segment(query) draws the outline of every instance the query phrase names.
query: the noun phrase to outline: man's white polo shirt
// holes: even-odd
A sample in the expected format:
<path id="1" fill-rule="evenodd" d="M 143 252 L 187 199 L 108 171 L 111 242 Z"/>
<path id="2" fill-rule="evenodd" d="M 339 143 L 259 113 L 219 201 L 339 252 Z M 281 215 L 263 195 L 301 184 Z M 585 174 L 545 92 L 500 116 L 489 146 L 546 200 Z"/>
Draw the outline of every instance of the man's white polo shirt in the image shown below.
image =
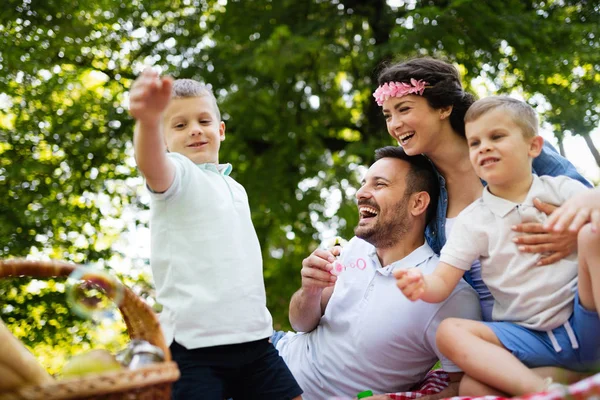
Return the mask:
<path id="1" fill-rule="evenodd" d="M 396 286 L 393 270 L 417 267 L 425 274 L 431 273 L 438 263 L 438 258 L 427 244 L 418 248 L 405 258 L 385 267 L 381 266 L 373 246 L 355 236 L 344 248 L 340 260 L 346 267 L 337 280 L 334 291 L 326 308 L 325 313 L 316 329 L 308 333 L 288 334 L 277 343 L 277 348 L 300 385 L 304 391 L 303 399 L 321 399 L 337 395 L 355 396 L 358 392 L 369 389 L 376 393 L 404 391 L 420 381 L 440 357 L 445 371 L 456 372 L 458 368 L 442 356 L 435 345 L 435 332 L 440 322 L 447 317 L 457 317 L 471 319 L 480 319 L 479 303 L 476 292 L 465 282 L 461 282 L 458 287 L 445 302 L 437 304 L 409 301 Z"/>
<path id="2" fill-rule="evenodd" d="M 175 180 L 165 193 L 151 193 L 151 265 L 159 303 L 163 306 L 160 319 L 166 341 L 169 345 L 173 339 L 187 348 L 196 348 L 247 342 L 269 337 L 272 333 L 272 320 L 266 304 L 260 245 L 251 219 L 247 195 L 243 187 L 228 176 L 232 166 L 224 165 L 220 172 L 214 164 L 195 165 L 191 160 L 177 153 L 169 153 L 168 156 L 175 166 Z"/>

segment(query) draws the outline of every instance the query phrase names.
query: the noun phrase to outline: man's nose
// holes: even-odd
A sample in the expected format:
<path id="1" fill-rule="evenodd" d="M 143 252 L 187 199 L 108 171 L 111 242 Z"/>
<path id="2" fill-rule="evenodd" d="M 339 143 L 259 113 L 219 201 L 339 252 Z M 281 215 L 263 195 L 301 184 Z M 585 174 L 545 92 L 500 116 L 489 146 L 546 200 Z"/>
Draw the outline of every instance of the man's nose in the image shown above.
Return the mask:
<path id="1" fill-rule="evenodd" d="M 370 196 L 370 192 L 364 187 L 366 186 L 361 186 L 356 193 L 356 197 L 358 200 L 362 199 L 367 198 Z"/>

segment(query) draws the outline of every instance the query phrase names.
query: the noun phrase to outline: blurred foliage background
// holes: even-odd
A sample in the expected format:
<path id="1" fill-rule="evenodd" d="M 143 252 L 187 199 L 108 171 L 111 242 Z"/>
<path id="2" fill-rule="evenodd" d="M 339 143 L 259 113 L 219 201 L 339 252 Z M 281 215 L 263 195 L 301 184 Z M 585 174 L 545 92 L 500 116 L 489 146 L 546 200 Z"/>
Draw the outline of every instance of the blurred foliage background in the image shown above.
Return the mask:
<path id="1" fill-rule="evenodd" d="M 377 73 L 383 63 L 427 54 L 454 62 L 464 76 L 467 89 L 477 94 L 518 93 L 535 106 L 560 146 L 567 135 L 582 135 L 599 166 L 600 156 L 589 134 L 600 125 L 600 6 L 598 1 L 548 0 L 544 1 L 414 0 L 129 0 L 5 0 L 0 10 L 0 257 L 54 258 L 106 268 L 154 305 L 147 253 L 139 250 L 147 247 L 147 198 L 132 158 L 132 120 L 127 112 L 128 88 L 142 69 L 148 65 L 177 78 L 193 78 L 213 85 L 228 129 L 220 159 L 234 164 L 232 176 L 247 188 L 256 229 L 263 249 L 268 304 L 278 329 L 288 329 L 287 308 L 290 296 L 300 285 L 299 264 L 324 238 L 338 234 L 349 239 L 357 219 L 354 197 L 362 166 L 370 164 L 375 148 L 393 143 L 387 134 L 379 106 L 371 99 Z M 65 305 L 62 282 L 37 282 L 24 278 L 0 281 L 0 316 L 52 372 L 58 371 L 66 355 L 103 343 L 116 349 L 126 341 L 120 320 L 111 329 L 121 333 L 114 338 L 99 326 L 73 315 Z"/>

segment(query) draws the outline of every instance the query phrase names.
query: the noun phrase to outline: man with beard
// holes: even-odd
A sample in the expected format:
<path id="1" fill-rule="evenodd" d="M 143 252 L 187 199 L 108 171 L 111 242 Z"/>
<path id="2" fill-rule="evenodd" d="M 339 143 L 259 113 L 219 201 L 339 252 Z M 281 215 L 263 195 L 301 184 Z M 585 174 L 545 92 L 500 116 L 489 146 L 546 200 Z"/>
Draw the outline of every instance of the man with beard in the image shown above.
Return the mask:
<path id="1" fill-rule="evenodd" d="M 453 384 L 436 398 L 456 396 L 460 370 L 440 353 L 436 346 L 435 335 L 439 322 L 448 317 L 480 319 L 479 303 L 476 292 L 463 281 L 444 303 L 410 302 L 397 287 L 393 272 L 397 269 L 419 268 L 425 275 L 436 267 L 439 259 L 424 240 L 424 228 L 435 212 L 438 193 L 437 179 L 429 161 L 422 156 L 407 156 L 400 147 L 390 146 L 376 150 L 376 161 L 369 169 L 357 193 L 359 220 L 355 235 L 340 253 L 339 246 L 329 250 L 317 249 L 302 262 L 302 287 L 293 295 L 290 305 L 290 323 L 300 333 L 287 333 L 283 337 L 274 335 L 273 341 L 303 390 L 303 399 L 326 399 L 331 396 L 355 396 L 358 392 L 369 389 L 376 393 L 405 392 L 422 380 L 439 358 L 445 371 L 450 373 Z M 331 273 L 335 260 L 345 266 L 338 276 Z"/>

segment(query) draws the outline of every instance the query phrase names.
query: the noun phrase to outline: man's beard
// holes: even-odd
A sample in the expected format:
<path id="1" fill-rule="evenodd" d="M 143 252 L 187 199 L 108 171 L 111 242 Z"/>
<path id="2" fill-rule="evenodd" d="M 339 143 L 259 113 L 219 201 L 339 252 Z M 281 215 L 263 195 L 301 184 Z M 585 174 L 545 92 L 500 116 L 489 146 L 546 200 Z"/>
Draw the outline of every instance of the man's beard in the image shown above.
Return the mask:
<path id="1" fill-rule="evenodd" d="M 408 217 L 407 212 L 408 196 L 405 196 L 395 204 L 387 215 L 387 219 L 381 219 L 381 213 L 375 218 L 379 218 L 374 226 L 365 227 L 357 226 L 355 229 L 355 235 L 371 244 L 378 249 L 390 248 L 397 244 L 409 230 L 411 226 L 411 221 Z"/>

